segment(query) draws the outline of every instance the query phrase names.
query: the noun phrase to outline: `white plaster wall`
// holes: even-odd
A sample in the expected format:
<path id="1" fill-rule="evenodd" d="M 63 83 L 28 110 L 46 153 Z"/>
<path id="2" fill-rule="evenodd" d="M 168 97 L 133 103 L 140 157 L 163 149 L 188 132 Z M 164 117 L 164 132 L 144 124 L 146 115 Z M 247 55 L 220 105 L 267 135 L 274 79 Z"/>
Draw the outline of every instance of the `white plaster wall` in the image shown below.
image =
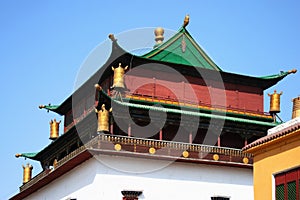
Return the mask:
<path id="1" fill-rule="evenodd" d="M 73 198 L 77 198 L 77 200 L 122 200 L 121 190 L 143 190 L 143 194 L 138 198 L 146 200 L 161 200 L 168 199 L 177 200 L 187 199 L 210 200 L 210 197 L 215 195 L 230 196 L 232 200 L 253 200 L 252 170 L 238 168 L 196 164 L 173 162 L 161 169 L 146 173 L 139 173 L 142 171 L 147 171 L 163 165 L 164 161 L 151 160 L 136 158 L 130 158 L 114 156 L 101 156 L 102 162 L 94 158 L 90 159 L 28 197 L 25 200 L 51 200 Z M 134 171 L 135 173 L 125 171 Z"/>

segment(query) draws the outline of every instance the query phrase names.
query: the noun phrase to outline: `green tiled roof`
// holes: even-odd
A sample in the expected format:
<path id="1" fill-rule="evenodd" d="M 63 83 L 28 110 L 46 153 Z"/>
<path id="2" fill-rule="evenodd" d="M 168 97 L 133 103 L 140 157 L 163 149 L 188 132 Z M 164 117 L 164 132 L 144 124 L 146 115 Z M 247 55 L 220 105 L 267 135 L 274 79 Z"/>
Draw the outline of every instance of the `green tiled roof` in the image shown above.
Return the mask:
<path id="1" fill-rule="evenodd" d="M 151 51 L 140 57 L 154 60 L 166 62 L 186 65 L 213 70 L 222 71 L 209 57 L 203 50 L 196 42 L 189 33 L 183 25 L 176 34 L 168 40 L 155 48 Z"/>

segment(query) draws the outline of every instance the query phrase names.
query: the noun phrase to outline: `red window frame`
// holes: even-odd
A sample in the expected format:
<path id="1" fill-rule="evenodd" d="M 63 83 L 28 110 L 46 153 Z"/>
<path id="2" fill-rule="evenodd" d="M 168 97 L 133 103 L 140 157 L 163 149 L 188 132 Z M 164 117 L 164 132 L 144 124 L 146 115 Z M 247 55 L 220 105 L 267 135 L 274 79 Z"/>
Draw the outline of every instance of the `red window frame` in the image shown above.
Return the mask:
<path id="1" fill-rule="evenodd" d="M 278 187 L 283 185 L 284 187 L 284 200 L 288 200 L 292 198 L 290 197 L 289 199 L 289 192 L 291 192 L 288 188 L 289 183 L 291 183 L 295 182 L 296 190 L 296 199 L 294 200 L 300 200 L 300 166 L 299 168 L 293 169 L 279 174 L 275 175 L 275 192 Z M 280 198 L 275 195 L 276 200 Z"/>

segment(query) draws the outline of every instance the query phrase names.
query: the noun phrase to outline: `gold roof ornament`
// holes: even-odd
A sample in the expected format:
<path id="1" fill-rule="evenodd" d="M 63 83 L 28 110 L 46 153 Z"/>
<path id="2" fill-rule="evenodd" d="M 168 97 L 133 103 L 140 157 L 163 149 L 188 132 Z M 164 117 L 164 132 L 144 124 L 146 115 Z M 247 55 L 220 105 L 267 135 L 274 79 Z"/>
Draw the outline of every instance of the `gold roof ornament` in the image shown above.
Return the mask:
<path id="1" fill-rule="evenodd" d="M 189 15 L 186 15 L 184 19 L 183 27 L 185 28 L 189 23 L 189 19 L 190 19 Z"/>
<path id="2" fill-rule="evenodd" d="M 121 63 L 118 64 L 120 65 L 116 68 L 115 69 L 112 65 L 112 70 L 114 71 L 113 84 L 112 88 L 120 89 L 124 89 L 125 87 L 124 80 L 124 76 L 125 72 L 128 68 L 128 66 L 127 66 L 123 68 L 121 65 Z"/>
<path id="3" fill-rule="evenodd" d="M 163 43 L 164 38 L 163 34 L 164 36 L 164 29 L 162 27 L 158 27 L 154 30 L 156 45 L 154 46 L 161 45 L 159 44 Z"/>
<path id="4" fill-rule="evenodd" d="M 23 184 L 24 184 L 31 180 L 32 174 L 32 172 L 33 166 L 28 163 L 27 164 L 26 166 L 22 165 L 23 169 Z"/>
<path id="5" fill-rule="evenodd" d="M 105 105 L 106 104 L 102 104 L 100 111 L 99 109 L 98 111 L 95 107 L 95 111 L 98 115 L 98 125 L 97 132 L 101 132 L 106 131 L 104 132 L 109 132 L 109 112 L 112 112 L 112 108 L 111 108 L 108 110 L 106 110 Z"/>
<path id="6" fill-rule="evenodd" d="M 58 164 L 58 163 L 57 159 L 54 159 L 53 164 L 53 169 L 56 169 Z"/>
<path id="7" fill-rule="evenodd" d="M 57 122 L 55 118 L 54 120 L 52 120 L 49 122 L 50 126 L 50 138 L 48 139 L 54 140 L 58 138 L 59 136 L 59 125 L 61 122 L 62 121 Z"/>
<path id="8" fill-rule="evenodd" d="M 298 72 L 297 71 L 297 69 L 293 69 L 288 71 L 289 74 L 294 73 Z"/>
<path id="9" fill-rule="evenodd" d="M 39 109 L 45 108 L 47 106 L 43 105 L 39 105 Z"/>
<path id="10" fill-rule="evenodd" d="M 292 98 L 293 104 L 292 119 L 299 117 L 300 117 L 300 96 L 298 97 L 297 97 L 293 99 Z"/>
<path id="11" fill-rule="evenodd" d="M 114 35 L 115 34 L 109 34 L 109 36 L 108 36 L 110 40 L 114 42 L 115 41 L 117 40 Z"/>
<path id="12" fill-rule="evenodd" d="M 280 97 L 282 94 L 282 92 L 278 93 L 277 92 L 275 89 L 273 94 L 268 94 L 269 97 L 270 95 L 270 111 L 268 112 L 273 113 L 279 113 L 280 111 Z"/>
<path id="13" fill-rule="evenodd" d="M 16 156 L 14 157 L 18 158 L 22 156 L 23 155 L 18 153 L 14 155 Z"/>
<path id="14" fill-rule="evenodd" d="M 102 89 L 102 88 L 99 84 L 95 84 L 95 86 L 94 86 L 97 91 L 101 91 Z"/>

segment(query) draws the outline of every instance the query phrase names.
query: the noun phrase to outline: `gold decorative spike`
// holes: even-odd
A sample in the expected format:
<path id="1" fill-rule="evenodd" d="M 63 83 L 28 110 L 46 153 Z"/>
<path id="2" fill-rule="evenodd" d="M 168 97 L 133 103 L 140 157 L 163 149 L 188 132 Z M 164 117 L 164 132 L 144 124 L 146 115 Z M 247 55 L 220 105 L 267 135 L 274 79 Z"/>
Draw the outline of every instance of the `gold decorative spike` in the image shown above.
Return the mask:
<path id="1" fill-rule="evenodd" d="M 189 152 L 185 150 L 186 151 L 183 151 L 182 155 L 185 159 L 186 158 L 189 156 Z"/>
<path id="2" fill-rule="evenodd" d="M 246 164 L 248 164 L 249 163 L 249 159 L 246 157 L 243 158 L 243 163 Z"/>
<path id="3" fill-rule="evenodd" d="M 189 19 L 190 19 L 189 15 L 186 15 L 184 20 L 183 27 L 185 28 L 189 23 Z"/>
<path id="4" fill-rule="evenodd" d="M 24 184 L 31 180 L 33 166 L 28 163 L 27 164 L 25 167 L 23 164 L 23 184 Z"/>
<path id="5" fill-rule="evenodd" d="M 112 110 L 112 108 L 108 111 L 107 109 L 106 111 L 105 104 L 102 104 L 101 109 L 99 110 L 95 109 L 95 111 L 98 115 L 98 125 L 97 132 L 99 132 L 104 131 L 109 132 L 109 112 L 113 111 Z"/>
<path id="6" fill-rule="evenodd" d="M 214 160 L 217 161 L 219 160 L 219 155 L 218 154 L 214 154 L 213 157 Z"/>
<path id="7" fill-rule="evenodd" d="M 110 40 L 111 38 L 111 41 L 116 41 L 115 36 L 114 38 L 114 34 L 109 34 L 108 38 L 109 37 Z"/>
<path id="8" fill-rule="evenodd" d="M 295 117 L 300 117 L 300 97 L 296 97 L 298 98 L 295 98 L 291 101 L 293 101 L 293 106 L 292 119 L 297 118 Z"/>
<path id="9" fill-rule="evenodd" d="M 49 122 L 50 126 L 50 139 L 53 140 L 57 139 L 59 136 L 59 125 L 61 121 L 57 122 L 55 118 L 54 120 L 52 120 Z"/>
<path id="10" fill-rule="evenodd" d="M 163 43 L 164 38 L 163 33 L 164 35 L 164 29 L 161 27 L 159 27 L 154 30 L 156 45 L 158 45 L 162 43 Z"/>
<path id="11" fill-rule="evenodd" d="M 270 113 L 279 113 L 280 111 L 280 97 L 282 94 L 282 92 L 278 93 L 277 92 L 275 89 L 273 94 L 268 94 L 269 97 L 270 95 Z"/>
<path id="12" fill-rule="evenodd" d="M 115 143 L 114 148 L 116 151 L 120 151 L 122 147 L 120 144 L 116 144 Z"/>
<path id="13" fill-rule="evenodd" d="M 149 149 L 149 153 L 151 154 L 155 154 L 156 150 L 156 149 L 152 147 L 150 148 Z"/>
<path id="14" fill-rule="evenodd" d="M 124 90 L 125 86 L 124 81 L 124 76 L 125 72 L 128 68 L 128 66 L 127 66 L 123 68 L 121 65 L 121 63 L 118 64 L 120 65 L 116 68 L 115 69 L 112 65 L 112 69 L 114 72 L 113 84 L 112 88 L 123 88 Z"/>

